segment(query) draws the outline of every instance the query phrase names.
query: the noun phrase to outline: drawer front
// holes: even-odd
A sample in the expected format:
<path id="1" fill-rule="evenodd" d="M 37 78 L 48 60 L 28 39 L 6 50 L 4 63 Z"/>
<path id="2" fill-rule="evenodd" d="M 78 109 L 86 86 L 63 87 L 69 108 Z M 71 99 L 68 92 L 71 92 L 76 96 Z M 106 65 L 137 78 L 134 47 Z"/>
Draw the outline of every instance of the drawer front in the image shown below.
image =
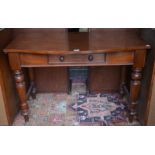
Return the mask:
<path id="1" fill-rule="evenodd" d="M 27 65 L 35 65 L 33 66 L 38 65 L 47 65 L 48 64 L 47 61 L 47 55 L 40 55 L 36 54 L 38 55 L 34 54 L 21 54 L 20 57 L 21 64 L 26 66 Z"/>
<path id="2" fill-rule="evenodd" d="M 89 64 L 87 65 L 92 64 L 101 64 L 105 63 L 105 54 L 101 53 L 103 54 L 83 54 L 67 55 L 49 55 L 48 58 L 48 63 L 51 64 L 60 64 L 58 65 L 65 64 Z"/>
<path id="3" fill-rule="evenodd" d="M 106 64 L 113 65 L 126 65 L 124 64 L 129 65 L 130 65 L 134 63 L 134 52 L 115 52 L 113 53 L 107 53 L 106 58 Z"/>

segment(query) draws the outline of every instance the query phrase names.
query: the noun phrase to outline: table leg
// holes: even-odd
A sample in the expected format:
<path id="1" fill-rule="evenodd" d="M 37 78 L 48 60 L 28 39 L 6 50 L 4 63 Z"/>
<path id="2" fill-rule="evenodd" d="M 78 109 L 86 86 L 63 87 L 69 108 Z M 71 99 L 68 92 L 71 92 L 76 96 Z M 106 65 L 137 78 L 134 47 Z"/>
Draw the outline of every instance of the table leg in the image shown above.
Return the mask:
<path id="1" fill-rule="evenodd" d="M 31 94 L 33 99 L 36 99 L 36 88 L 34 80 L 34 72 L 33 68 L 29 68 L 29 72 L 30 82 L 32 86 L 32 90 Z"/>
<path id="2" fill-rule="evenodd" d="M 20 104 L 21 112 L 24 117 L 26 123 L 29 119 L 28 112 L 29 107 L 28 109 L 28 105 L 26 101 L 26 90 L 25 85 L 24 76 L 21 70 L 15 70 L 14 73 L 15 80 L 16 82 L 16 86 L 20 100 Z"/>
<path id="3" fill-rule="evenodd" d="M 142 73 L 142 68 L 134 68 L 133 66 L 131 77 L 130 87 L 130 91 L 131 103 L 129 107 L 131 108 L 129 108 L 130 110 L 129 117 L 129 121 L 131 122 L 135 119 L 137 118 L 137 102 L 140 89 L 141 83 L 142 74 L 141 71 Z"/>

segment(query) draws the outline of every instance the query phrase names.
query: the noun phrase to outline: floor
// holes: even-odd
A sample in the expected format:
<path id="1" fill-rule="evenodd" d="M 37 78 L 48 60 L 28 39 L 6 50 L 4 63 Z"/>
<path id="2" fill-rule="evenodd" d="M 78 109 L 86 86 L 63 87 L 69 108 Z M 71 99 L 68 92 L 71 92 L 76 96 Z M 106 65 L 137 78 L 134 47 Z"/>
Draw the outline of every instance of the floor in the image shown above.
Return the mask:
<path id="1" fill-rule="evenodd" d="M 137 121 L 130 123 L 128 122 L 127 113 L 128 109 L 127 107 L 127 103 L 125 98 L 121 98 L 118 93 L 110 93 L 90 94 L 86 93 L 86 87 L 84 83 L 73 83 L 71 95 L 63 93 L 49 93 L 37 94 L 36 100 L 29 99 L 28 104 L 29 104 L 30 114 L 29 113 L 30 118 L 29 122 L 25 123 L 23 118 L 20 113 L 17 115 L 13 124 L 15 126 L 25 126 L 23 125 L 30 126 L 113 126 L 113 125 L 117 126 L 140 125 Z"/>

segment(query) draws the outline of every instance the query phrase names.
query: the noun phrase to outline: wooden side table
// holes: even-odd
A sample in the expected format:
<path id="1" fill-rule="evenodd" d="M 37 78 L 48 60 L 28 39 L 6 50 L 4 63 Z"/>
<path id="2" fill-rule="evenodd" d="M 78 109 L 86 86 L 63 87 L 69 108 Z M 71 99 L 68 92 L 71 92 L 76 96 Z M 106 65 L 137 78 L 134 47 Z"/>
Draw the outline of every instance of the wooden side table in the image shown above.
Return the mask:
<path id="1" fill-rule="evenodd" d="M 129 97 L 129 119 L 131 123 L 137 116 L 137 112 L 138 96 L 140 88 L 142 76 L 142 70 L 145 64 L 145 58 L 147 49 L 150 49 L 150 45 L 148 45 L 135 34 L 132 34 L 127 31 L 122 30 L 116 31 L 108 29 L 105 31 L 101 31 L 85 33 L 56 33 L 44 35 L 35 33 L 28 35 L 25 34 L 17 37 L 8 45 L 4 52 L 8 53 L 11 69 L 13 70 L 16 83 L 17 90 L 20 98 L 21 103 L 20 105 L 22 114 L 27 122 L 29 118 L 28 115 L 28 110 L 27 97 L 25 87 L 25 83 L 24 76 L 22 72 L 22 67 L 27 67 L 30 69 L 30 73 L 32 93 L 34 93 L 35 98 L 34 84 L 34 80 L 33 71 L 30 67 L 44 67 L 85 66 L 114 66 L 118 65 L 123 66 L 130 65 L 132 66 L 132 70 L 130 88 L 129 92 L 126 88 L 123 80 L 121 89 L 126 90 Z"/>

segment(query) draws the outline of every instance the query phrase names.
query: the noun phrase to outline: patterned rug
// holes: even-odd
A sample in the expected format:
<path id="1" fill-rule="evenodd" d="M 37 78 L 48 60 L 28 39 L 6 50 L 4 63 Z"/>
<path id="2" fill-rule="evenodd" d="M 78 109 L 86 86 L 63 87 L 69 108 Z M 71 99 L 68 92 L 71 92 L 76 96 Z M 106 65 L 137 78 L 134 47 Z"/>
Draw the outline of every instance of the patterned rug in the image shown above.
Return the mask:
<path id="1" fill-rule="evenodd" d="M 29 106 L 29 112 L 30 110 L 29 117 L 29 122 L 25 123 L 23 118 L 20 113 L 17 116 L 13 124 L 14 125 L 18 125 L 39 126 L 54 126 L 75 125 L 79 125 L 77 121 L 77 116 L 76 112 L 69 108 L 70 103 L 72 103 L 76 102 L 76 95 L 72 96 L 65 94 L 57 93 L 59 94 L 54 93 L 44 94 L 46 93 L 42 94 L 37 94 L 37 96 L 35 100 L 30 99 L 28 102 Z"/>
<path id="2" fill-rule="evenodd" d="M 77 111 L 78 115 L 79 121 L 85 123 L 95 123 L 100 122 L 100 124 L 105 125 L 123 125 L 128 124 L 127 111 L 127 103 L 125 99 L 120 98 L 120 95 L 117 93 L 105 93 L 103 94 L 96 94 L 92 95 L 88 94 L 89 95 L 84 94 L 80 94 L 76 103 L 72 104 L 71 106 L 73 110 Z"/>
<path id="3" fill-rule="evenodd" d="M 131 124 L 128 121 L 127 114 L 126 116 L 127 110 L 127 103 L 125 99 L 120 98 L 119 94 L 115 93 L 111 93 L 91 94 L 87 94 L 86 86 L 85 82 L 80 82 L 77 80 L 73 80 L 72 87 L 72 91 L 70 95 L 64 93 L 60 93 L 38 94 L 35 100 L 29 99 L 28 103 L 29 105 L 29 122 L 26 123 L 20 113 L 16 117 L 13 125 L 17 126 L 21 126 L 25 125 L 30 126 L 80 126 L 78 125 L 86 126 L 115 125 L 139 125 L 138 121 Z"/>
<path id="4" fill-rule="evenodd" d="M 25 123 L 23 118 L 19 113 L 16 118 L 13 124 L 13 125 L 17 126 L 21 126 L 25 125 L 30 126 L 74 126 L 82 125 L 83 126 L 88 125 L 93 126 L 108 125 L 139 125 L 138 121 L 131 124 L 128 121 L 126 114 L 126 103 L 125 99 L 121 99 L 117 93 L 109 94 L 99 94 L 91 95 L 75 93 L 71 95 L 65 94 L 57 94 L 51 93 L 49 94 L 37 94 L 37 98 L 34 100 L 31 99 L 28 101 L 30 114 L 29 113 L 30 118 L 29 122 Z"/>

